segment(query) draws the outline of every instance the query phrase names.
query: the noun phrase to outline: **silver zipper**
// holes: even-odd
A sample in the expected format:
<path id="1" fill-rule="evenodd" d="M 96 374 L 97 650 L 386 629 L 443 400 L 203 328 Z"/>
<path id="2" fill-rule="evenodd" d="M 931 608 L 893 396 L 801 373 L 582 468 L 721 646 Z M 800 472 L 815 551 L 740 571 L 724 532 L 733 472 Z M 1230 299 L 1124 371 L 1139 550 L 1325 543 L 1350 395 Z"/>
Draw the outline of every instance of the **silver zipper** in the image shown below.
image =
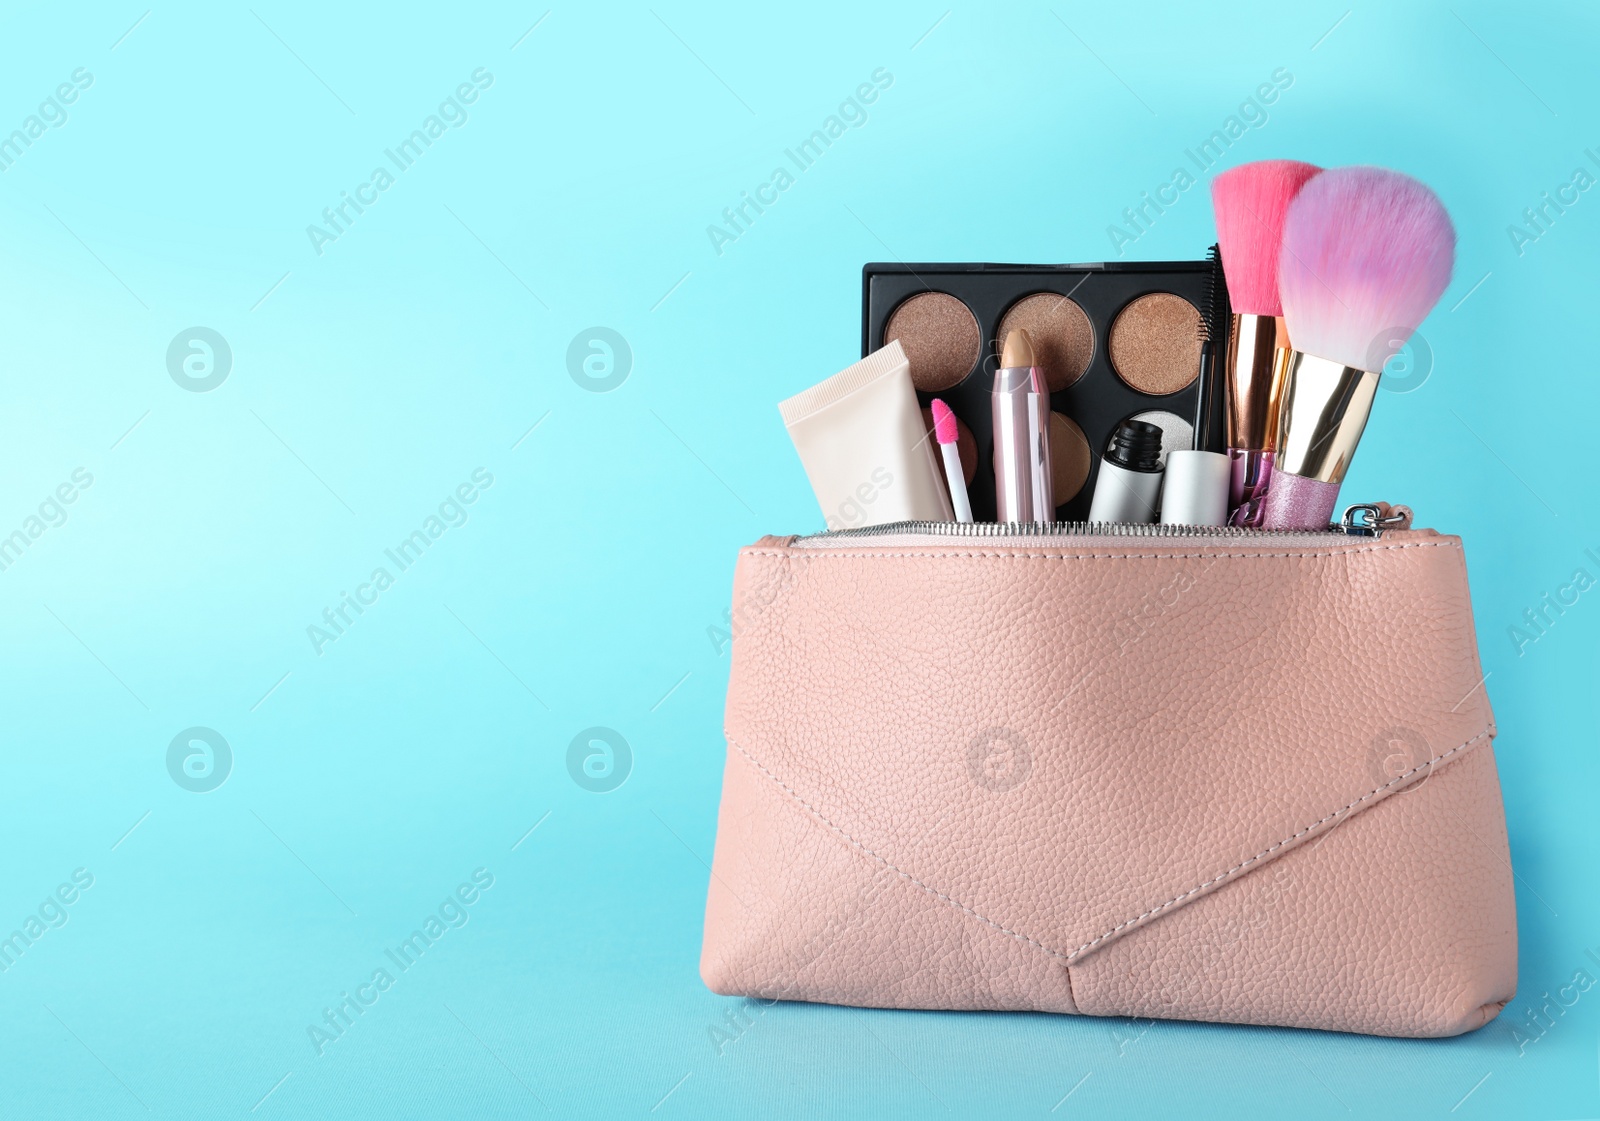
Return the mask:
<path id="1" fill-rule="evenodd" d="M 1347 507 L 1339 521 L 1319 530 L 1242 528 L 1151 523 L 1089 522 L 1010 523 L 912 520 L 832 531 L 798 537 L 792 544 L 835 542 L 851 539 L 898 536 L 963 538 L 1119 537 L 1132 538 L 1218 539 L 1227 540 L 1337 536 L 1379 539 L 1386 530 L 1409 528 L 1412 516 L 1406 507 L 1389 507 L 1385 504 L 1362 503 Z"/>
<path id="2" fill-rule="evenodd" d="M 1412 525 L 1413 514 L 1409 507 L 1384 504 L 1364 503 L 1352 505 L 1346 508 L 1340 522 L 1329 528 L 1336 528 L 1347 536 L 1370 537 L 1380 537 L 1386 529 L 1407 529 Z"/>

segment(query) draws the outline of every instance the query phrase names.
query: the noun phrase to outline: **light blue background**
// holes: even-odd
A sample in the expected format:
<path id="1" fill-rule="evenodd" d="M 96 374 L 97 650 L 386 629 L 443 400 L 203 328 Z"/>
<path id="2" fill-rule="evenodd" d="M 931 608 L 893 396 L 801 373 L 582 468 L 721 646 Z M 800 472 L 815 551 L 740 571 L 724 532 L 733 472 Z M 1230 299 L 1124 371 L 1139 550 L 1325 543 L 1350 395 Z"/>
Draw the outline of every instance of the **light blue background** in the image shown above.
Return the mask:
<path id="1" fill-rule="evenodd" d="M 1507 228 L 1600 149 L 1593 67 L 1598 19 L 1586 5 L 1240 5 L 1206 15 L 1174 3 L 957 8 L 931 4 L 688 7 L 348 6 L 267 1 L 257 8 L 15 5 L 1 19 L 0 130 L 10 131 L 80 65 L 94 83 L 0 178 L 0 533 L 10 533 L 79 466 L 95 481 L 0 578 L 3 726 L 0 935 L 81 867 L 95 883 L 0 979 L 0 1114 L 21 1117 L 588 1117 L 1053 1115 L 1592 1117 L 1600 1114 L 1599 989 L 1520 1050 L 1511 1029 L 1600 952 L 1596 865 L 1596 590 L 1519 654 L 1506 630 L 1581 567 L 1600 577 L 1593 435 L 1600 410 L 1592 353 L 1600 193 L 1587 193 L 1519 256 Z M 1408 1042 L 1248 1028 L 776 1005 L 719 1053 L 710 1032 L 737 1003 L 705 991 L 695 970 L 720 779 L 727 655 L 717 648 L 736 548 L 765 533 L 815 529 L 821 520 L 773 406 L 858 356 L 860 267 L 866 260 L 1079 261 L 1109 257 L 1107 230 L 1280 66 L 1295 82 L 1226 156 L 1390 164 L 1436 186 L 1460 229 L 1457 279 L 1423 329 L 1435 366 L 1419 390 L 1382 395 L 1345 495 L 1412 504 L 1421 522 L 1465 537 L 1519 884 L 1521 996 L 1486 1030 L 1449 1042 Z M 895 77 L 875 106 L 719 257 L 705 230 L 879 66 Z M 476 104 L 319 257 L 304 231 L 479 66 L 495 78 Z M 306 1031 L 478 867 L 495 881 L 454 928 L 319 1057 Z M 316 654 L 306 630 L 480 466 L 494 484 L 342 637 Z M 580 788 L 567 771 L 568 741 L 596 724 L 621 732 L 635 757 L 625 785 L 604 795 Z M 1128 249 L 1127 259 L 1198 258 L 1214 236 L 1202 185 Z M 226 783 L 202 795 L 169 777 L 167 743 L 194 724 L 220 731 L 235 755 Z M 234 363 L 220 388 L 195 394 L 168 376 L 168 343 L 196 324 L 226 336 Z M 625 383 L 600 395 L 568 375 L 568 343 L 595 324 L 621 332 L 634 354 Z"/>

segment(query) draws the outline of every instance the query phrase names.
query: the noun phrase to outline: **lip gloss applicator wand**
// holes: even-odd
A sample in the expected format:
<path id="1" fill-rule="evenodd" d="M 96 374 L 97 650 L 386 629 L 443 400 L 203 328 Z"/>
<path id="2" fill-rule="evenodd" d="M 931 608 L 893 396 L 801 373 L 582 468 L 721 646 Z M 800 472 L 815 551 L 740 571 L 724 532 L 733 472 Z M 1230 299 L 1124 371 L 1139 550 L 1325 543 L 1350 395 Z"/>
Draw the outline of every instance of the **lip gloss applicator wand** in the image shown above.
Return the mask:
<path id="1" fill-rule="evenodd" d="M 940 448 L 950 497 L 956 522 L 973 523 L 973 516 L 958 449 L 959 427 L 956 417 L 942 399 L 934 398 L 931 404 L 936 440 Z"/>

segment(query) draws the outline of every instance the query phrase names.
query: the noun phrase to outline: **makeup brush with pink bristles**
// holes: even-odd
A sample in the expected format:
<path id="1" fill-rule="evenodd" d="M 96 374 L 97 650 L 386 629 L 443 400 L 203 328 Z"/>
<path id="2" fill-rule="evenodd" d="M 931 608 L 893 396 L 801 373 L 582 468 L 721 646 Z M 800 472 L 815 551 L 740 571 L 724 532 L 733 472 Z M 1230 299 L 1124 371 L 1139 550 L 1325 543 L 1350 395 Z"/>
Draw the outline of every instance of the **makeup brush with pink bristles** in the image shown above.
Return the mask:
<path id="1" fill-rule="evenodd" d="M 1278 449 L 1264 507 L 1267 528 L 1325 528 L 1331 518 L 1340 488 L 1364 428 L 1385 361 L 1404 345 L 1450 284 L 1456 232 L 1438 197 L 1417 179 L 1377 167 L 1347 167 L 1327 171 L 1311 180 L 1291 203 L 1284 226 L 1278 281 L 1287 329 L 1292 342 L 1279 413 Z"/>
<path id="2" fill-rule="evenodd" d="M 1233 313 L 1223 369 L 1227 412 L 1227 446 L 1232 469 L 1228 503 L 1236 525 L 1259 525 L 1262 499 L 1269 483 L 1275 445 L 1278 398 L 1289 346 L 1279 293 L 1279 260 L 1284 220 L 1291 202 L 1321 168 L 1293 160 L 1266 160 L 1240 165 L 1215 177 L 1211 188 L 1222 266 Z"/>

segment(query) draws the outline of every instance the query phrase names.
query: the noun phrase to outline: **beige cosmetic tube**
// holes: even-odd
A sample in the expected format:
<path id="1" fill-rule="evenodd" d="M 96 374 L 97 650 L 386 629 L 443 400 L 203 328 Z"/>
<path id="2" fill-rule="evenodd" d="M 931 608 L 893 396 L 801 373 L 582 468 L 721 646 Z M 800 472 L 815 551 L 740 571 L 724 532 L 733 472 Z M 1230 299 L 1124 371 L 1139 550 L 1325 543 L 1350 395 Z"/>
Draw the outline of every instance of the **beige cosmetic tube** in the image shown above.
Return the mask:
<path id="1" fill-rule="evenodd" d="M 780 403 L 779 410 L 813 488 L 829 530 L 840 530 L 910 520 L 950 521 L 954 514 L 934 457 L 933 442 L 916 399 L 907 358 L 899 342 L 894 341 L 832 377 Z"/>

